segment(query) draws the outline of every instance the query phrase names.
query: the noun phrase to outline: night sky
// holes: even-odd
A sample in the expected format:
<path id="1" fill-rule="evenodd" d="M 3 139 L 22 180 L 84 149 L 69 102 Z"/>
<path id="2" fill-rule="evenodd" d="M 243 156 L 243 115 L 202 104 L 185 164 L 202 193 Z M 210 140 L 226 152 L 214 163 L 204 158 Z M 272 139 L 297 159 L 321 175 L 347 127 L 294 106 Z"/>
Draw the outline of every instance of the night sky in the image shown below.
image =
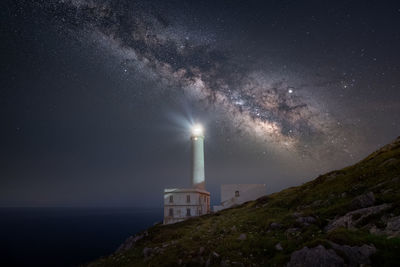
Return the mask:
<path id="1" fill-rule="evenodd" d="M 226 183 L 265 183 L 269 193 L 313 179 L 319 174 L 354 163 L 400 134 L 400 1 L 184 1 L 76 0 L 44 1 L 0 1 L 0 76 L 0 206 L 162 206 L 164 188 L 190 186 L 190 125 L 201 122 L 205 129 L 206 187 L 211 192 L 212 204 L 219 203 L 219 185 Z"/>

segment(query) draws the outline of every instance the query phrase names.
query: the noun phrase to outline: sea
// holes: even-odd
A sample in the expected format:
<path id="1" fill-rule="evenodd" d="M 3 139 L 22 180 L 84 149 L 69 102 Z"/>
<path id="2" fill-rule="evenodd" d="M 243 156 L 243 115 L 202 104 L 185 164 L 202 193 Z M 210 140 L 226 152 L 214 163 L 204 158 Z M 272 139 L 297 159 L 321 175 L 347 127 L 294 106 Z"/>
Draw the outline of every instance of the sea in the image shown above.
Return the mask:
<path id="1" fill-rule="evenodd" d="M 162 221 L 163 207 L 155 208 L 65 208 L 44 208 L 0 208 L 0 266 L 78 266 L 89 262 L 112 253 L 130 236 L 155 224 Z"/>

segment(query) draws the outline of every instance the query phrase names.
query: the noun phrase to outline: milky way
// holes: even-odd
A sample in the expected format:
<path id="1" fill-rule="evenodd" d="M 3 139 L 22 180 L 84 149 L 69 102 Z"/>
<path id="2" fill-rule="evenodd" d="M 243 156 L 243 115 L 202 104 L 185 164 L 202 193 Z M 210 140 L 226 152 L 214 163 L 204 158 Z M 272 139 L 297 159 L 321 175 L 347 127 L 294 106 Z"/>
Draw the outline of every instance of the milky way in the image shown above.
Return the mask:
<path id="1" fill-rule="evenodd" d="M 343 137 L 344 130 L 318 100 L 308 94 L 306 83 L 295 74 L 288 78 L 278 73 L 269 73 L 260 69 L 248 68 L 241 64 L 235 55 L 229 51 L 218 48 L 206 34 L 192 33 L 182 25 L 177 25 L 174 20 L 160 13 L 150 5 L 128 1 L 105 1 L 63 1 L 44 5 L 50 15 L 56 20 L 72 31 L 81 32 L 87 38 L 91 38 L 110 48 L 111 52 L 119 55 L 121 61 L 128 68 L 135 68 L 159 80 L 165 87 L 172 86 L 181 88 L 187 95 L 204 103 L 222 109 L 228 122 L 239 131 L 285 148 L 304 152 L 313 147 L 319 151 L 344 150 Z"/>
<path id="2" fill-rule="evenodd" d="M 309 181 L 321 173 L 351 165 L 396 138 L 400 131 L 400 30 L 400 5 L 395 1 L 278 1 L 114 0 L 20 0 L 1 2 L 1 59 L 0 120 L 0 206 L 27 206 L 46 205 L 79 206 L 160 205 L 160 191 L 171 186 L 185 188 L 190 180 L 190 125 L 202 122 L 206 135 L 205 156 L 207 188 L 211 193 L 215 204 L 219 201 L 220 184 L 245 183 L 267 184 L 268 193 Z"/>

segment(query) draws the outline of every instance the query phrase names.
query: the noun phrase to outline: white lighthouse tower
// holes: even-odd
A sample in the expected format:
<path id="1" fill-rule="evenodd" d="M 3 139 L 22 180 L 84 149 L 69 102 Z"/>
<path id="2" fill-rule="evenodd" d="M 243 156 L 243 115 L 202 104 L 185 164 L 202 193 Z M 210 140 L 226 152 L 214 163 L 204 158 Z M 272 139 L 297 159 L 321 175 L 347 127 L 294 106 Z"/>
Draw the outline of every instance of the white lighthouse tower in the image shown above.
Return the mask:
<path id="1" fill-rule="evenodd" d="M 202 126 L 198 124 L 193 127 L 192 132 L 191 138 L 192 144 L 192 188 L 200 189 L 205 191 L 205 185 L 204 162 L 204 135 Z"/>
<path id="2" fill-rule="evenodd" d="M 181 189 L 174 188 L 172 189 L 164 189 L 164 224 L 167 224 L 179 222 L 194 216 L 199 216 L 210 212 L 210 193 L 205 190 L 204 154 L 204 132 L 201 125 L 198 124 L 193 126 L 191 135 L 192 151 L 192 159 L 191 188 Z"/>

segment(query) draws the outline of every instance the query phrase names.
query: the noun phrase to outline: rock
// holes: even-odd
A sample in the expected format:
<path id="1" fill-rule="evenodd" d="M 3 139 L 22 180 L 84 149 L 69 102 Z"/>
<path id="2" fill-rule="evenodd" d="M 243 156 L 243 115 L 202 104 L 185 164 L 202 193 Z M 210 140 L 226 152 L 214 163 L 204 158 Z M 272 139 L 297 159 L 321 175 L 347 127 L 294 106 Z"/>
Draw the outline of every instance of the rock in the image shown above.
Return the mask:
<path id="1" fill-rule="evenodd" d="M 279 251 L 282 251 L 283 249 L 281 245 L 281 243 L 277 243 L 275 246 L 275 249 Z"/>
<path id="2" fill-rule="evenodd" d="M 286 230 L 286 233 L 289 234 L 294 234 L 301 231 L 300 230 L 299 228 L 290 228 Z"/>
<path id="3" fill-rule="evenodd" d="M 337 255 L 333 249 L 326 249 L 321 245 L 313 248 L 304 247 L 300 250 L 296 251 L 291 254 L 290 261 L 288 262 L 287 267 L 313 266 L 329 267 L 344 266 L 346 265 L 343 259 Z"/>
<path id="4" fill-rule="evenodd" d="M 325 227 L 325 231 L 329 232 L 340 227 L 350 228 L 350 229 L 354 228 L 357 224 L 363 220 L 368 217 L 379 213 L 390 208 L 391 206 L 392 205 L 386 203 L 377 206 L 373 206 L 368 208 L 359 209 L 354 211 L 349 212 L 343 216 L 336 219 L 331 222 Z"/>
<path id="5" fill-rule="evenodd" d="M 314 201 L 312 204 L 311 202 L 311 207 L 317 207 L 322 206 L 320 205 L 324 202 L 321 200 L 318 200 Z"/>
<path id="6" fill-rule="evenodd" d="M 244 233 L 243 233 L 239 235 L 238 240 L 246 240 L 247 239 L 247 235 Z"/>
<path id="7" fill-rule="evenodd" d="M 137 242 L 143 238 L 146 234 L 148 232 L 145 232 L 145 234 L 138 235 L 129 237 L 116 251 L 116 253 L 121 253 L 127 250 L 128 250 L 134 246 L 136 242 Z"/>
<path id="8" fill-rule="evenodd" d="M 384 231 L 385 234 L 392 238 L 393 237 L 399 237 L 400 235 L 400 216 L 396 216 L 398 217 L 394 217 L 390 219 L 389 219 L 386 225 L 386 227 Z"/>
<path id="9" fill-rule="evenodd" d="M 384 195 L 393 191 L 393 190 L 394 189 L 390 188 L 382 191 L 380 192 Z"/>
<path id="10" fill-rule="evenodd" d="M 375 198 L 373 192 L 369 192 L 369 193 L 364 194 L 357 197 L 353 199 L 350 205 L 350 207 L 352 210 L 357 209 L 364 208 L 372 206 L 375 202 Z"/>
<path id="11" fill-rule="evenodd" d="M 391 182 L 389 181 L 385 181 L 380 183 L 379 183 L 371 188 L 372 190 L 376 190 L 385 185 Z"/>
<path id="12" fill-rule="evenodd" d="M 367 245 L 365 244 L 359 247 L 357 246 L 339 245 L 335 243 L 330 242 L 332 249 L 327 249 L 321 245 L 311 249 L 307 247 L 292 253 L 289 263 L 288 262 L 287 267 L 298 266 L 355 266 L 366 265 L 371 264 L 369 257 L 376 252 L 376 248 L 372 245 Z M 337 255 L 335 251 L 340 251 L 346 258 L 347 262 L 345 263 L 344 259 Z"/>
<path id="13" fill-rule="evenodd" d="M 198 254 L 198 255 L 202 255 L 204 253 L 205 249 L 204 247 L 200 247 Z"/>
<path id="14" fill-rule="evenodd" d="M 274 230 L 277 229 L 281 228 L 282 225 L 278 223 L 274 222 L 273 221 L 270 225 L 270 228 Z"/>
<path id="15" fill-rule="evenodd" d="M 311 216 L 306 216 L 308 217 L 300 217 L 296 219 L 296 222 L 300 223 L 304 225 L 308 225 L 316 222 L 316 219 L 315 218 Z"/>
<path id="16" fill-rule="evenodd" d="M 380 168 L 381 167 L 385 166 L 386 167 L 388 166 L 397 164 L 398 160 L 399 159 L 393 158 L 389 158 L 391 159 L 388 159 L 382 163 L 380 164 Z"/>
<path id="17" fill-rule="evenodd" d="M 143 250 L 143 254 L 145 258 L 148 258 L 153 253 L 153 249 L 151 248 L 145 247 Z"/>
<path id="18" fill-rule="evenodd" d="M 384 232 L 380 229 L 375 226 L 377 225 L 372 225 L 370 229 L 369 228 L 369 233 L 377 235 L 382 235 L 383 233 Z"/>
<path id="19" fill-rule="evenodd" d="M 359 247 L 357 246 L 339 245 L 335 243 L 331 242 L 330 243 L 331 245 L 334 250 L 342 252 L 346 257 L 348 262 L 349 267 L 350 266 L 354 266 L 367 265 L 371 264 L 369 257 L 376 252 L 376 250 L 375 246 L 371 245 L 367 245 L 365 244 Z"/>
<path id="20" fill-rule="evenodd" d="M 163 252 L 164 250 L 162 248 L 156 247 L 153 249 L 153 253 L 158 254 Z"/>

